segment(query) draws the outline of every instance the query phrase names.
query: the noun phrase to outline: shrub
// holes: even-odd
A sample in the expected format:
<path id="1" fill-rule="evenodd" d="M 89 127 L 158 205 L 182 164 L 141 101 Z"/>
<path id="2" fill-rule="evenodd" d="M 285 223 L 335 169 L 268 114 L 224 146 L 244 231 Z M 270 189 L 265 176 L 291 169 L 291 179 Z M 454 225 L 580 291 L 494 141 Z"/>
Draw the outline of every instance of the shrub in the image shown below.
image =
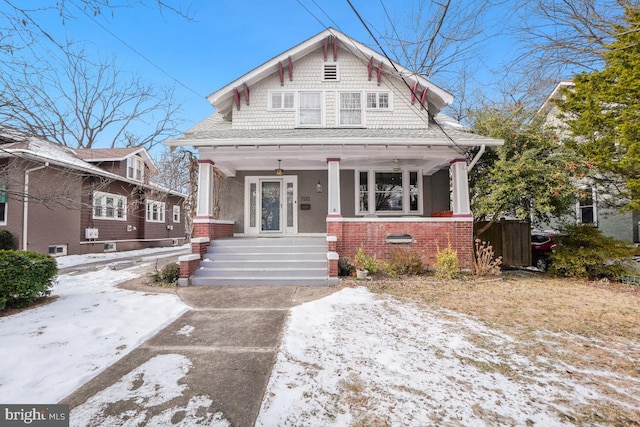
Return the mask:
<path id="1" fill-rule="evenodd" d="M 55 259 L 51 256 L 34 252 L 24 251 L 0 250 L 0 310 L 9 307 L 25 307 L 31 304 L 41 297 L 49 295 L 57 274 L 57 267 Z"/>
<path id="2" fill-rule="evenodd" d="M 354 268 L 349 257 L 341 257 L 338 261 L 338 266 L 339 276 L 351 276 L 351 273 Z"/>
<path id="3" fill-rule="evenodd" d="M 436 277 L 441 280 L 451 280 L 457 278 L 460 272 L 458 256 L 456 251 L 452 248 L 450 242 L 447 247 L 441 251 L 439 248 L 436 255 L 435 272 Z"/>
<path id="4" fill-rule="evenodd" d="M 154 283 L 159 284 L 176 285 L 180 276 L 180 267 L 178 263 L 169 263 L 159 270 L 156 265 L 156 271 L 152 277 Z"/>
<path id="5" fill-rule="evenodd" d="M 360 245 L 354 259 L 353 263 L 356 269 L 361 270 L 365 270 L 370 273 L 373 274 L 378 271 L 378 264 L 375 256 L 372 256 L 365 253 L 363 245 Z"/>
<path id="6" fill-rule="evenodd" d="M 629 273 L 625 264 L 633 255 L 634 250 L 632 246 L 624 242 L 608 237 L 603 236 L 601 230 L 585 225 L 579 226 L 568 226 L 564 228 L 558 239 L 558 248 L 551 254 L 549 273 L 563 276 L 589 279 L 606 278 L 617 280 L 624 275 Z"/>
<path id="7" fill-rule="evenodd" d="M 9 230 L 0 230 L 0 250 L 12 250 L 14 246 L 14 238 L 11 232 L 7 231 Z"/>
<path id="8" fill-rule="evenodd" d="M 494 258 L 494 254 L 493 247 L 488 242 L 477 239 L 475 241 L 475 256 L 473 262 L 473 272 L 475 276 L 494 275 L 499 275 L 501 272 L 502 257 Z"/>
<path id="9" fill-rule="evenodd" d="M 391 275 L 395 276 L 404 274 L 411 275 L 417 275 L 422 273 L 424 269 L 422 257 L 420 253 L 414 250 L 409 250 L 397 247 L 391 251 L 388 264 L 386 262 L 386 267 Z"/>

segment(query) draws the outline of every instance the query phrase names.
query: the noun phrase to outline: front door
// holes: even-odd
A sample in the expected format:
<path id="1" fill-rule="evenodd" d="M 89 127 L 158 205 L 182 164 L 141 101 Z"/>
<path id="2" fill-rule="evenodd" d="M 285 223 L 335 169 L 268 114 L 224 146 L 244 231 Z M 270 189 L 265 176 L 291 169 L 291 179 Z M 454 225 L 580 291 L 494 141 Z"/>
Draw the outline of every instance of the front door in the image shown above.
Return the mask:
<path id="1" fill-rule="evenodd" d="M 281 234 L 297 234 L 297 176 L 269 177 L 245 177 L 245 233 L 250 234 L 274 235 Z"/>

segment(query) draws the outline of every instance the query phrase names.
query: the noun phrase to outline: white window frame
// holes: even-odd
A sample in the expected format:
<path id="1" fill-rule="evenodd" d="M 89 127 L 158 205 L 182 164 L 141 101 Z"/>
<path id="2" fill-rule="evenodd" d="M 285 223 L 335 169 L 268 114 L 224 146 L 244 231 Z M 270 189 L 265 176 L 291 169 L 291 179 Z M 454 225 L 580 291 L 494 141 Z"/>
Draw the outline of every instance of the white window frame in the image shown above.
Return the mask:
<path id="1" fill-rule="evenodd" d="M 181 208 L 180 205 L 173 205 L 172 212 L 172 216 L 174 224 L 175 223 L 180 223 Z"/>
<path id="2" fill-rule="evenodd" d="M 92 218 L 96 219 L 104 220 L 127 221 L 127 197 L 123 195 L 96 191 L 93 195 L 92 202 Z M 100 210 L 100 214 L 96 216 L 96 210 L 99 206 Z M 111 215 L 109 215 L 109 207 L 113 210 Z M 110 207 L 108 201 L 110 198 L 112 201 Z M 100 201 L 100 203 L 96 203 L 96 199 Z M 119 212 L 122 214 L 119 216 Z"/>
<path id="3" fill-rule="evenodd" d="M 154 200 L 146 200 L 146 222 L 161 223 L 165 223 L 165 217 L 166 203 Z M 157 215 L 154 219 L 154 213 L 157 213 Z M 154 208 L 156 209 L 154 212 Z"/>
<path id="4" fill-rule="evenodd" d="M 598 227 L 598 219 L 597 198 L 597 194 L 595 186 L 590 186 L 586 187 L 583 187 L 578 190 L 581 192 L 586 192 L 591 191 L 592 205 L 586 205 L 582 204 L 582 199 L 579 195 L 576 201 L 576 220 L 577 224 L 583 224 Z M 582 212 L 583 208 L 591 208 L 592 210 L 593 222 L 587 223 L 583 223 L 582 218 Z"/>
<path id="5" fill-rule="evenodd" d="M 392 99 L 391 92 L 387 91 L 365 91 L 365 104 L 366 102 L 365 108 L 368 110 L 377 110 L 388 111 L 392 110 Z M 380 95 L 384 95 L 382 94 L 387 95 L 387 107 L 380 107 Z M 375 98 L 375 106 L 369 106 L 369 96 L 374 94 Z"/>
<path id="6" fill-rule="evenodd" d="M 364 127 L 366 122 L 365 113 L 364 102 L 363 104 L 364 93 L 361 91 L 339 91 L 338 93 L 336 105 L 336 119 L 338 127 L 354 127 L 359 128 Z M 343 110 L 342 105 L 342 96 L 347 94 L 358 94 L 360 98 L 360 123 L 354 124 L 342 124 L 342 114 Z M 356 109 L 348 109 L 348 111 L 354 110 Z"/>
<path id="7" fill-rule="evenodd" d="M 370 169 L 356 169 L 354 177 L 355 186 L 355 205 L 356 215 L 378 215 L 382 216 L 415 215 L 422 215 L 423 211 L 423 197 L 422 170 L 414 168 L 403 168 L 399 171 L 389 168 L 387 169 L 374 168 Z M 375 199 L 375 181 L 376 173 L 402 173 L 402 203 L 403 205 L 401 210 L 376 210 Z M 367 172 L 368 210 L 360 210 L 360 172 Z M 411 172 L 417 173 L 418 199 L 418 210 L 410 210 L 410 176 Z"/>
<path id="8" fill-rule="evenodd" d="M 144 161 L 139 155 L 135 155 L 127 158 L 127 178 L 133 180 L 142 182 L 144 179 Z"/>
<path id="9" fill-rule="evenodd" d="M 269 92 L 268 111 L 296 111 L 296 91 L 273 90 Z M 273 101 L 274 97 L 280 97 L 281 107 L 274 106 Z M 292 98 L 290 107 L 285 106 L 285 100 L 287 95 L 290 95 Z"/>
<path id="10" fill-rule="evenodd" d="M 310 90 L 308 91 L 298 91 L 296 98 L 297 103 L 296 106 L 296 122 L 298 127 L 309 128 L 324 127 L 324 101 L 325 97 L 323 91 L 314 91 Z M 319 113 L 320 119 L 319 123 L 301 123 L 301 106 L 302 104 L 300 100 L 301 96 L 305 94 L 316 94 L 320 96 L 319 103 Z"/>
<path id="11" fill-rule="evenodd" d="M 0 225 L 7 225 L 8 221 L 7 222 L 8 210 L 8 186 L 6 180 L 0 180 L 0 199 L 5 201 L 0 201 L 0 205 L 3 205 L 3 216 L 0 220 Z"/>

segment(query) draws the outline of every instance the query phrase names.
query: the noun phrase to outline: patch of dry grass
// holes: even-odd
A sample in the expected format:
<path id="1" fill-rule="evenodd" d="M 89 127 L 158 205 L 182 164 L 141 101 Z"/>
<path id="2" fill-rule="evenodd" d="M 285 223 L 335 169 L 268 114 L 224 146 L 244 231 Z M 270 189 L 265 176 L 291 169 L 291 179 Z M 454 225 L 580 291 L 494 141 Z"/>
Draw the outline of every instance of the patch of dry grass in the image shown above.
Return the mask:
<path id="1" fill-rule="evenodd" d="M 468 278 L 444 282 L 429 276 L 410 278 L 373 280 L 368 282 L 344 281 L 343 286 L 366 286 L 375 292 L 389 294 L 399 299 L 421 303 L 433 309 L 444 309 L 471 316 L 515 339 L 516 351 L 543 366 L 548 363 L 549 370 L 565 370 L 564 374 L 580 383 L 594 385 L 607 399 L 591 402 L 587 405 L 573 404 L 573 414 L 565 414 L 567 421 L 579 424 L 640 425 L 640 414 L 638 410 L 640 375 L 640 288 L 617 283 L 584 281 L 549 277 L 545 275 L 526 272 L 506 273 L 498 278 Z M 502 352 L 483 336 L 471 337 L 475 345 L 498 353 Z M 510 378 L 509 366 L 487 366 L 486 371 L 498 371 Z"/>

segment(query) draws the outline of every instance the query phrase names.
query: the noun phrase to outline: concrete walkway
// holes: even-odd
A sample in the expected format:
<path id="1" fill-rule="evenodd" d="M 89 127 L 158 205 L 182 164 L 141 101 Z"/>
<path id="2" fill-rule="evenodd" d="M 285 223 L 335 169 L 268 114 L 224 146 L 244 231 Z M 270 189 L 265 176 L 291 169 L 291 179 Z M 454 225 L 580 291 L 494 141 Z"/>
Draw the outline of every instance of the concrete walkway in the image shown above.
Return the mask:
<path id="1" fill-rule="evenodd" d="M 145 409 L 148 418 L 164 411 L 170 406 L 186 407 L 191 396 L 207 396 L 212 402 L 207 411 L 211 413 L 219 412 L 233 426 L 253 426 L 257 417 L 272 368 L 275 361 L 290 307 L 328 295 L 335 289 L 328 287 L 266 286 L 222 286 L 218 287 L 194 287 L 180 288 L 176 291 L 183 301 L 193 308 L 132 352 L 62 401 L 74 408 L 119 380 L 157 355 L 174 354 L 185 356 L 192 363 L 192 367 L 181 381 L 187 384 L 186 393 L 163 405 Z M 134 399 L 115 402 L 105 409 L 105 413 L 115 415 L 128 411 L 139 412 L 139 403 Z M 187 327 L 190 334 L 177 333 Z M 146 287 L 145 292 L 153 292 L 153 288 Z"/>

